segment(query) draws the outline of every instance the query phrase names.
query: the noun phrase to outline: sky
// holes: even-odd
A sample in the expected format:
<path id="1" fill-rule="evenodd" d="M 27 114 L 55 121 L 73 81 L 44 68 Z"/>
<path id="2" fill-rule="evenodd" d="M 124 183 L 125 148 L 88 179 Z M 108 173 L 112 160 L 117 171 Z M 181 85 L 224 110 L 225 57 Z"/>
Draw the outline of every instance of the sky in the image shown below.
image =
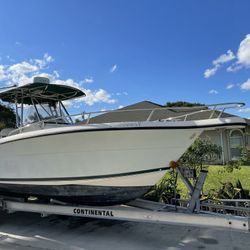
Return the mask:
<path id="1" fill-rule="evenodd" d="M 171 101 L 185 101 L 209 104 L 225 102 L 245 102 L 246 106 L 235 111 L 240 116 L 250 118 L 250 22 L 249 17 L 250 1 L 238 0 L 211 0 L 207 1 L 193 0 L 39 0 L 0 0 L 0 87 L 16 84 L 22 85 L 31 82 L 33 77 L 37 75 L 49 77 L 52 83 L 65 84 L 81 88 L 87 96 L 76 101 L 68 103 L 71 113 L 78 113 L 86 111 L 117 109 L 138 102 L 147 100 L 161 104 Z"/>

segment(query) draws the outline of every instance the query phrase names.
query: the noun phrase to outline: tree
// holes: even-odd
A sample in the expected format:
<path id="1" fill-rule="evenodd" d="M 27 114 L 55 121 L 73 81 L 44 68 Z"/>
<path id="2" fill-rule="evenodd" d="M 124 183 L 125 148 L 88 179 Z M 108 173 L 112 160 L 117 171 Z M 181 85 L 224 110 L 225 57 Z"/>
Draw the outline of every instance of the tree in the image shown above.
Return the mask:
<path id="1" fill-rule="evenodd" d="M 204 106 L 204 104 L 198 103 L 192 103 L 184 101 L 177 101 L 175 102 L 168 102 L 166 103 L 166 107 L 189 107 L 200 106 Z"/>
<path id="2" fill-rule="evenodd" d="M 209 139 L 205 139 L 197 138 L 195 141 L 182 156 L 179 160 L 179 165 L 193 168 L 197 173 L 198 170 L 198 172 L 203 169 L 204 164 L 208 164 L 213 162 L 220 157 L 221 153 L 221 147 L 217 145 L 212 143 Z"/>
<path id="3" fill-rule="evenodd" d="M 7 106 L 4 105 L 0 103 L 0 130 L 4 128 L 11 127 L 15 127 L 16 123 L 16 116 L 14 111 L 11 107 Z"/>

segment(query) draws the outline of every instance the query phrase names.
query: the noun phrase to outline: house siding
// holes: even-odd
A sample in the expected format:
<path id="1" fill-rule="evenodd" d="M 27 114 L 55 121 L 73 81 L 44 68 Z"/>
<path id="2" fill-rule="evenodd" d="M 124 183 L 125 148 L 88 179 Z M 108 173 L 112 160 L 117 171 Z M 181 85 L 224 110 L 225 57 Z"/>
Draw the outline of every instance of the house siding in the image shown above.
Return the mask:
<path id="1" fill-rule="evenodd" d="M 215 164 L 224 164 L 226 161 L 227 156 L 228 158 L 228 153 L 227 146 L 224 140 L 225 136 L 225 130 L 219 129 L 216 130 L 204 131 L 200 136 L 201 139 L 209 139 L 212 143 L 217 145 L 217 146 L 221 147 L 222 151 L 223 151 L 220 157 L 213 162 Z"/>
<path id="2" fill-rule="evenodd" d="M 249 146 L 250 138 L 248 134 L 250 131 L 250 126 L 247 126 L 246 129 L 221 129 L 208 131 L 204 131 L 199 137 L 203 139 L 207 138 L 213 143 L 221 147 L 222 148 L 222 152 L 221 157 L 214 162 L 212 163 L 217 164 L 226 164 L 227 162 L 232 160 L 231 149 L 230 139 L 230 135 L 233 130 L 240 130 L 243 136 L 243 146 Z"/>
<path id="3" fill-rule="evenodd" d="M 250 125 L 248 125 L 245 130 L 245 140 L 246 146 L 250 146 Z"/>

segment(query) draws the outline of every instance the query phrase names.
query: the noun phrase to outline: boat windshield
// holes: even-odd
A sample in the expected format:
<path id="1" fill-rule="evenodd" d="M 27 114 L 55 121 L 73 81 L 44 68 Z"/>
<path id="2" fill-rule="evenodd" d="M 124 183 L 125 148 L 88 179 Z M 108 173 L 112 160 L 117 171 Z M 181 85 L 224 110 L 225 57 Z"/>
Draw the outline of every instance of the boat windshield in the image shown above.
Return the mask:
<path id="1" fill-rule="evenodd" d="M 70 120 L 65 113 L 65 112 L 62 107 L 62 104 L 58 102 L 52 101 L 45 103 L 40 103 L 32 105 L 25 105 L 23 109 L 22 125 L 25 125 L 41 121 L 45 121 L 49 123 L 55 123 L 66 124 L 70 123 Z"/>

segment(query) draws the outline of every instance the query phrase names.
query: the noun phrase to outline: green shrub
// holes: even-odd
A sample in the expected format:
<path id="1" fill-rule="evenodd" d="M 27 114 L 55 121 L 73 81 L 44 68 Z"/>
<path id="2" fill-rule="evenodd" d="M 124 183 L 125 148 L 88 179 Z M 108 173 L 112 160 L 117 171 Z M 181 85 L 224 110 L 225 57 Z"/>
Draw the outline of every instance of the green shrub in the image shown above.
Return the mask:
<path id="1" fill-rule="evenodd" d="M 241 168 L 241 162 L 240 160 L 236 161 L 238 160 L 230 160 L 232 161 L 228 161 L 224 167 L 224 170 L 229 173 L 230 173 L 234 172 L 232 171 L 236 169 L 240 170 Z"/>
<path id="2" fill-rule="evenodd" d="M 221 183 L 221 187 L 216 191 L 215 191 L 212 196 L 210 193 L 210 197 L 213 196 L 212 198 L 219 199 L 248 199 L 249 197 L 249 191 L 244 189 L 243 188 L 241 183 L 239 179 L 238 179 L 235 184 L 229 181 L 227 182 Z"/>
<path id="3" fill-rule="evenodd" d="M 248 146 L 244 147 L 242 147 L 241 150 L 241 158 L 242 164 L 246 165 L 250 164 L 250 147 Z"/>
<path id="4" fill-rule="evenodd" d="M 167 173 L 162 180 L 158 183 L 146 194 L 145 194 L 144 198 L 148 200 L 159 202 L 168 203 L 168 204 L 171 203 L 171 199 L 175 197 L 179 197 L 178 191 L 176 186 L 177 178 L 176 174 L 174 171 L 170 171 L 172 172 Z"/>

